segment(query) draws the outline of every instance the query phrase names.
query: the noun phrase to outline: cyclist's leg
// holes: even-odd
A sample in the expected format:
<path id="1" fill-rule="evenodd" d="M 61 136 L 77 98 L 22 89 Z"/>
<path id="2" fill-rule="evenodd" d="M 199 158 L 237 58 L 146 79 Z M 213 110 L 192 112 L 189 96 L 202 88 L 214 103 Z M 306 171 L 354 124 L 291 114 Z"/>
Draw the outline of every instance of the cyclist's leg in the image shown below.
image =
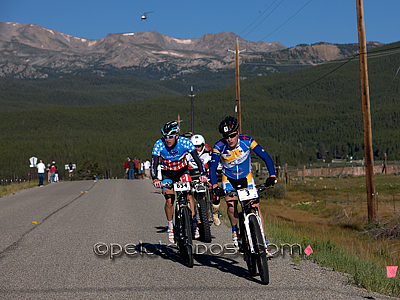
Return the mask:
<path id="1" fill-rule="evenodd" d="M 166 201 L 165 202 L 164 208 L 168 223 L 168 231 L 167 229 L 169 241 L 172 243 L 175 243 L 173 227 L 173 221 L 174 206 L 175 194 L 173 189 L 167 188 L 163 188 L 163 190 L 162 191 Z M 164 184 L 168 183 L 172 183 L 172 180 L 164 177 L 162 181 Z"/>
<path id="2" fill-rule="evenodd" d="M 264 225 L 264 221 L 261 211 L 259 207 L 259 198 L 258 198 L 254 200 L 252 206 L 252 207 L 256 207 L 258 209 L 258 213 L 261 220 L 263 231 L 265 230 L 264 227 L 265 229 Z"/>
<path id="3" fill-rule="evenodd" d="M 175 198 L 175 194 L 173 188 L 168 188 L 162 187 L 162 192 L 166 201 L 165 202 L 164 208 L 167 219 L 170 225 L 172 221 L 173 220 L 174 206 L 173 206 Z M 174 181 L 173 180 L 164 174 L 162 174 L 162 183 L 165 184 L 170 184 Z"/>
<path id="4" fill-rule="evenodd" d="M 164 189 L 163 194 L 165 198 L 166 202 L 165 203 L 165 212 L 167 219 L 167 221 L 172 221 L 173 219 L 174 208 L 173 205 L 175 198 L 175 197 L 173 189 L 166 189 L 168 188 Z"/>
<path id="5" fill-rule="evenodd" d="M 235 188 L 227 177 L 223 174 L 222 178 L 222 182 L 223 188 L 226 193 L 225 200 L 227 204 L 227 212 L 231 225 L 234 226 L 237 224 L 238 220 L 238 209 L 237 211 L 238 198 L 235 192 Z"/>

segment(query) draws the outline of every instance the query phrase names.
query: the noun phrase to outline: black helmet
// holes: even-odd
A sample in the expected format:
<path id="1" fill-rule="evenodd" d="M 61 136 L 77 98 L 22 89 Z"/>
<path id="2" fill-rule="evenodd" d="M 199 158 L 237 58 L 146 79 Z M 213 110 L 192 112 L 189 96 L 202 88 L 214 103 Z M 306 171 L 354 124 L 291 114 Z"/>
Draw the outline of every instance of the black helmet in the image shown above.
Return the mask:
<path id="1" fill-rule="evenodd" d="M 171 121 L 164 124 L 164 125 L 161 130 L 163 136 L 174 135 L 178 134 L 180 131 L 178 124 L 176 121 Z"/>
<path id="2" fill-rule="evenodd" d="M 225 135 L 229 134 L 238 130 L 239 125 L 236 118 L 232 117 L 233 116 L 229 116 L 224 119 L 221 122 L 219 126 L 219 132 L 224 135 Z"/>

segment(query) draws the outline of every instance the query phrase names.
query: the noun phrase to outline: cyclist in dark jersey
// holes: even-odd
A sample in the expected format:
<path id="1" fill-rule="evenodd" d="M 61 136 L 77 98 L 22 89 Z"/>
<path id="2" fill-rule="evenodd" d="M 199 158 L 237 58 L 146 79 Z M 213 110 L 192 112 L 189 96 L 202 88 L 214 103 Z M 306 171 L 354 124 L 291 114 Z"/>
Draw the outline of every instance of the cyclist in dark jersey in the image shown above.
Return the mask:
<path id="1" fill-rule="evenodd" d="M 239 134 L 237 119 L 230 116 L 223 119 L 219 126 L 219 130 L 223 137 L 214 145 L 210 166 L 210 179 L 214 192 L 216 196 L 224 196 L 228 207 L 228 214 L 232 227 L 232 239 L 234 244 L 238 246 L 237 229 L 238 213 L 237 209 L 238 199 L 235 190 L 248 187 L 250 188 L 255 186 L 251 168 L 251 151 L 253 151 L 265 162 L 270 176 L 266 181 L 267 186 L 276 184 L 276 177 L 273 162 L 269 155 L 254 139 L 247 135 Z M 219 187 L 217 181 L 217 167 L 220 160 L 223 172 L 222 181 L 223 188 Z M 260 209 L 259 212 L 262 222 L 264 228 L 264 223 Z M 254 205 L 258 207 L 258 198 Z"/>
<path id="2" fill-rule="evenodd" d="M 207 172 L 192 142 L 188 139 L 179 135 L 180 130 L 177 122 L 173 121 L 165 124 L 161 130 L 163 137 L 156 142 L 152 151 L 151 174 L 155 188 L 162 188 L 163 194 L 166 200 L 165 205 L 165 211 L 168 223 L 169 242 L 174 243 L 173 222 L 173 214 L 174 210 L 173 205 L 175 198 L 174 189 L 164 188 L 163 184 L 171 183 L 175 181 L 180 181 L 184 182 L 191 181 L 191 177 L 188 168 L 186 156 L 189 152 L 197 164 L 200 171 L 200 175 L 199 179 L 202 183 L 207 181 Z M 195 202 L 190 192 L 188 196 L 192 213 L 193 223 L 193 229 L 195 238 L 199 238 L 199 233 L 195 213 Z M 158 173 L 157 168 L 161 158 L 162 171 L 161 172 L 162 176 L 161 180 L 157 177 Z"/>

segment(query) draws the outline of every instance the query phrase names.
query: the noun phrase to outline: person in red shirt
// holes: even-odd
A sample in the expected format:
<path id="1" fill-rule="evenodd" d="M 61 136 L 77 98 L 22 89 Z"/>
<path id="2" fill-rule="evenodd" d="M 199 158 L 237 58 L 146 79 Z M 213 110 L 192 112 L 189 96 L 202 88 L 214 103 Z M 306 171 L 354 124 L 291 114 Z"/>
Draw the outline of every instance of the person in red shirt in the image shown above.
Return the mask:
<path id="1" fill-rule="evenodd" d="M 135 157 L 134 161 L 135 163 L 135 178 L 138 178 L 139 162 L 139 160 Z"/>
<path id="2" fill-rule="evenodd" d="M 126 170 L 125 178 L 128 179 L 129 166 L 129 162 L 130 158 L 128 157 L 124 164 L 125 172 Z"/>
<path id="3" fill-rule="evenodd" d="M 53 161 L 50 167 L 50 172 L 51 176 L 50 178 L 50 182 L 55 182 L 55 176 L 57 168 L 56 167 L 55 161 Z"/>

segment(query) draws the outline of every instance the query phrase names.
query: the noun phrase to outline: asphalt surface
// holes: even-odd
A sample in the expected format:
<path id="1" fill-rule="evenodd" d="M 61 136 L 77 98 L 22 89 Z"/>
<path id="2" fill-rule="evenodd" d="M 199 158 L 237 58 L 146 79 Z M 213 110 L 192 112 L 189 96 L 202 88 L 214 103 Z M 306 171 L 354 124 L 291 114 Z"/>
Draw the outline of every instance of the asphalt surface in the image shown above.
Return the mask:
<path id="1" fill-rule="evenodd" d="M 232 254 L 230 247 L 230 229 L 224 225 L 218 227 L 212 226 L 213 245 L 196 241 L 194 268 L 189 268 L 182 262 L 174 245 L 168 245 L 163 196 L 154 188 L 149 180 L 120 180 L 109 180 L 54 183 L 44 187 L 35 187 L 0 199 L 0 299 L 108 299 L 121 298 L 170 299 L 174 298 L 217 299 L 221 298 L 240 299 L 395 299 L 346 284 L 347 276 L 304 260 L 296 267 L 289 258 L 276 257 L 269 262 L 270 284 L 266 286 L 261 284 L 258 277 L 249 277 L 241 254 Z M 122 249 L 122 254 L 116 255 Z"/>

